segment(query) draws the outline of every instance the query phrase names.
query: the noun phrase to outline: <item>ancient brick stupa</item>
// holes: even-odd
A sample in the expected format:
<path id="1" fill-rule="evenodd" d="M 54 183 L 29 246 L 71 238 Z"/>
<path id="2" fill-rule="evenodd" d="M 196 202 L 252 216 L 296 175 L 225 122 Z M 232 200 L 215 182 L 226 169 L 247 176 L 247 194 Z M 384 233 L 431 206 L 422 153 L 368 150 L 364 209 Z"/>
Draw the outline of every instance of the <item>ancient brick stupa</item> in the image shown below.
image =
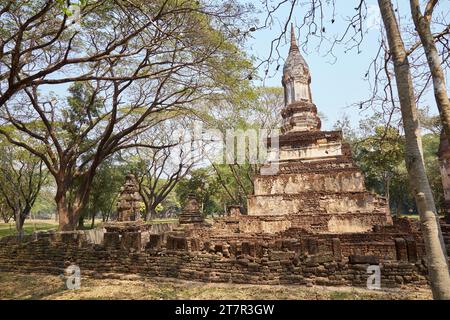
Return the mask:
<path id="1" fill-rule="evenodd" d="M 140 220 L 140 212 L 142 200 L 141 196 L 139 193 L 139 187 L 136 180 L 135 176 L 132 174 L 128 174 L 125 181 L 124 185 L 121 189 L 117 205 L 118 216 L 117 220 L 122 222 L 127 221 L 136 221 Z"/>
<path id="2" fill-rule="evenodd" d="M 370 230 L 374 225 L 386 225 L 392 222 L 385 199 L 367 191 L 366 192 L 363 175 L 352 159 L 350 147 L 342 141 L 342 131 L 321 131 L 321 121 L 318 115 L 316 106 L 313 102 L 310 85 L 311 77 L 309 68 L 296 43 L 294 31 L 292 26 L 290 48 L 283 72 L 282 84 L 284 89 L 285 105 L 282 111 L 283 120 L 279 140 L 278 157 L 271 162 L 280 165 L 277 175 L 259 175 L 254 179 L 255 194 L 249 197 L 248 210 L 250 216 L 266 216 L 266 220 L 270 223 L 270 217 L 284 217 L 289 223 L 281 223 L 279 219 L 273 219 L 280 228 L 299 227 L 325 232 L 361 232 Z M 269 139 L 269 150 L 272 143 Z M 272 228 L 275 232 L 278 228 Z"/>
<path id="3" fill-rule="evenodd" d="M 145 229 L 145 223 L 141 219 L 140 211 L 141 209 L 142 199 L 139 193 L 139 188 L 135 176 L 132 174 L 127 174 L 125 181 L 120 193 L 117 204 L 117 220 L 103 225 L 108 232 L 114 232 L 118 231 L 122 233 L 125 232 L 136 232 Z"/>
<path id="4" fill-rule="evenodd" d="M 199 224 L 204 222 L 204 220 L 202 214 L 201 214 L 199 205 L 195 195 L 193 194 L 189 194 L 186 202 L 179 217 L 179 220 L 180 224 Z"/>

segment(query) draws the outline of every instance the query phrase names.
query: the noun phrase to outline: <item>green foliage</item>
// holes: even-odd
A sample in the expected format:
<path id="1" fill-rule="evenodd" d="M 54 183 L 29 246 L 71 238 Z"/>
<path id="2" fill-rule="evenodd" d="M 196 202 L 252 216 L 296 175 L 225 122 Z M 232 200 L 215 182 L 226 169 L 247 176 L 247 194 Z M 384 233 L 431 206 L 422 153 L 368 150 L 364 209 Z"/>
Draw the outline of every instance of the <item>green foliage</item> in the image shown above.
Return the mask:
<path id="1" fill-rule="evenodd" d="M 222 100 L 217 104 L 208 109 L 208 115 L 202 118 L 208 127 L 219 129 L 225 138 L 228 129 L 235 132 L 239 130 L 245 131 L 253 128 L 258 133 L 258 129 L 267 129 L 269 134 L 281 124 L 281 110 L 284 105 L 284 92 L 282 88 L 278 87 L 250 87 L 246 90 L 242 91 L 238 99 Z M 227 205 L 241 205 L 245 211 L 247 204 L 247 196 L 253 193 L 253 185 L 252 181 L 254 176 L 259 170 L 259 165 L 248 163 L 248 152 L 247 152 L 244 164 L 216 164 L 214 161 L 218 158 L 223 158 L 223 153 L 216 154 L 208 155 L 209 160 L 214 163 L 209 169 L 216 178 L 219 186 L 216 194 L 212 196 L 217 206 L 219 212 L 223 212 Z M 245 143 L 248 145 L 248 139 Z M 236 147 L 237 141 L 234 142 Z"/>
<path id="2" fill-rule="evenodd" d="M 68 214 L 70 219 L 61 219 L 61 229 L 72 229 L 87 202 L 87 211 L 94 213 L 107 211 L 106 204 L 111 204 L 114 185 L 107 170 L 97 166 L 117 152 L 138 145 L 140 135 L 160 120 L 156 114 L 170 108 L 170 112 L 196 112 L 199 105 L 213 104 L 219 99 L 238 102 L 251 93 L 249 76 L 253 64 L 243 51 L 245 37 L 242 32 L 236 32 L 250 12 L 237 1 L 180 1 L 176 0 L 132 1 L 66 1 L 60 0 L 48 2 L 41 0 L 31 1 L 22 0 L 13 2 L 11 10 L 3 16 L 1 35 L 7 46 L 17 48 L 20 52 L 5 51 L 2 61 L 10 72 L 10 79 L 19 79 L 24 85 L 11 87 L 11 94 L 23 94 L 23 101 L 9 101 L 9 110 L 1 113 L 22 132 L 19 138 L 3 129 L 2 135 L 14 138 L 16 145 L 30 149 L 42 158 L 57 182 L 57 199 L 61 214 Z M 67 99 L 54 99 L 47 93 L 46 81 L 69 85 L 68 92 L 62 93 Z M 81 8 L 82 32 L 63 24 L 72 13 L 73 5 Z M 105 190 L 111 186 L 111 191 L 89 197 L 89 191 Z M 93 180 L 97 170 L 102 177 Z"/>
<path id="3" fill-rule="evenodd" d="M 113 159 L 111 159 L 102 163 L 93 179 L 92 188 L 87 206 L 83 210 L 83 214 L 85 218 L 91 218 L 94 216 L 100 217 L 104 220 L 111 216 L 112 213 L 116 211 L 116 204 L 120 190 L 125 180 L 126 175 L 130 172 L 131 168 L 128 164 L 119 163 Z"/>
<path id="4" fill-rule="evenodd" d="M 444 199 L 443 193 L 444 194 L 441 175 L 439 162 L 437 154 L 440 142 L 440 136 L 439 132 L 437 133 L 429 133 L 422 136 L 423 151 L 426 171 L 430 185 L 432 189 L 433 194 L 436 205 L 438 212 L 442 207 Z"/>
<path id="5" fill-rule="evenodd" d="M 219 180 L 220 184 L 220 188 L 216 202 L 220 203 L 222 208 L 224 208 L 229 205 L 241 205 L 245 213 L 247 209 L 247 196 L 254 193 L 253 186 L 253 179 L 258 166 L 247 164 L 236 165 L 216 165 L 216 175 L 221 178 Z"/>
<path id="6" fill-rule="evenodd" d="M 72 1 L 71 2 L 69 6 L 66 0 L 57 0 L 57 2 L 63 13 L 69 17 L 73 15 L 73 11 L 70 9 L 74 7 L 79 7 L 80 9 L 87 5 L 90 2 L 92 2 L 92 0 L 78 0 L 78 2 Z"/>
<path id="7" fill-rule="evenodd" d="M 4 221 L 9 213 L 17 223 L 17 231 L 21 232 L 21 226 L 24 220 L 28 217 L 40 191 L 43 185 L 47 183 L 47 176 L 43 167 L 42 161 L 27 151 L 18 147 L 11 145 L 2 139 L 0 139 L 0 203 L 1 213 Z"/>
<path id="8" fill-rule="evenodd" d="M 204 216 L 217 212 L 220 208 L 215 198 L 219 189 L 219 184 L 211 169 L 212 168 L 200 168 L 198 169 L 192 170 L 190 176 L 181 179 L 176 188 L 176 193 L 182 207 L 190 194 L 195 194 L 203 211 Z"/>
<path id="9" fill-rule="evenodd" d="M 388 197 L 392 214 L 407 214 L 412 212 L 416 212 L 415 202 L 404 161 L 405 153 L 405 143 L 404 136 L 395 128 L 377 125 L 378 120 L 374 117 L 362 121 L 360 125 L 361 131 L 358 136 L 348 123 L 343 125 L 350 134 L 351 139 L 349 141 L 352 145 L 354 159 L 365 175 L 366 188 L 377 193 Z M 428 178 L 430 182 L 437 208 L 439 211 L 443 200 L 442 183 L 439 168 L 438 158 L 436 154 L 439 146 L 439 133 L 428 133 L 422 136 L 423 151 L 425 164 Z M 429 123 L 436 123 L 433 119 Z"/>
<path id="10" fill-rule="evenodd" d="M 100 110 L 102 107 L 104 102 L 94 94 L 94 91 L 89 82 L 76 82 L 70 86 L 68 90 L 70 94 L 67 98 L 67 106 L 63 107 L 61 111 L 62 119 L 60 126 L 62 130 L 60 133 L 65 136 L 71 141 L 80 141 L 80 144 L 85 145 L 92 141 L 87 138 L 81 139 L 80 134 L 87 126 L 91 125 L 93 119 L 97 119 L 101 114 Z"/>
<path id="11" fill-rule="evenodd" d="M 23 230 L 24 234 L 30 234 L 36 231 L 41 231 L 54 230 L 58 227 L 56 226 L 58 225 L 50 223 L 36 222 L 30 221 L 24 223 Z M 15 228 L 13 223 L 0 223 L 0 238 L 6 236 L 10 236 L 15 234 L 16 232 Z"/>
<path id="12" fill-rule="evenodd" d="M 384 127 L 380 126 L 375 128 L 375 133 L 355 143 L 355 156 L 362 170 L 365 172 L 367 181 L 369 181 L 369 186 L 381 193 L 387 195 L 389 190 L 387 190 L 390 179 L 397 174 L 400 165 L 404 159 L 404 140 L 396 128 L 388 127 Z M 377 185 L 379 181 L 382 185 Z"/>
<path id="13" fill-rule="evenodd" d="M 44 218 L 51 218 L 55 214 L 56 210 L 56 205 L 54 201 L 54 195 L 53 193 L 54 187 L 49 181 L 49 184 L 41 189 L 38 196 L 32 209 L 32 216 L 39 219 Z"/>

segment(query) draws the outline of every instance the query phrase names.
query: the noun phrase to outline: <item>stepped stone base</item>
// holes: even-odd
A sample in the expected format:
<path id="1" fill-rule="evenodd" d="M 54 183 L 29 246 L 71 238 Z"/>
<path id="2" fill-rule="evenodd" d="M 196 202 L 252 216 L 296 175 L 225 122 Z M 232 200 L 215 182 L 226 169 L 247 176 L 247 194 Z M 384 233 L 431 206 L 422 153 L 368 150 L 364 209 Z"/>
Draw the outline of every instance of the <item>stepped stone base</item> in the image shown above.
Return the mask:
<path id="1" fill-rule="evenodd" d="M 199 205 L 195 195 L 193 194 L 189 194 L 187 200 L 179 217 L 179 223 L 182 224 L 201 224 L 205 221 L 200 211 Z"/>
<path id="2" fill-rule="evenodd" d="M 199 224 L 204 222 L 204 219 L 200 213 L 190 213 L 186 212 L 179 215 L 179 223 L 182 224 L 192 224 L 199 223 Z"/>

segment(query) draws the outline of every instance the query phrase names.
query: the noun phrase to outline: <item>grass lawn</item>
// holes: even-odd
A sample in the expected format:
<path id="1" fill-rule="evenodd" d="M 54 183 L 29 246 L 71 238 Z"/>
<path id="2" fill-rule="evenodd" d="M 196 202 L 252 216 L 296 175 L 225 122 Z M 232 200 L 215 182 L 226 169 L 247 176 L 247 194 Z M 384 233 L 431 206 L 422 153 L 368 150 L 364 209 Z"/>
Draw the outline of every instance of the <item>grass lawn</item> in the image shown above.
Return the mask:
<path id="1" fill-rule="evenodd" d="M 98 279 L 82 277 L 81 282 L 81 288 L 77 290 L 66 290 L 63 278 L 57 276 L 37 274 L 0 273 L 0 299 L 41 299 L 62 300 L 85 299 L 109 299 L 165 300 L 186 299 L 198 300 L 209 299 L 223 299 L 244 300 L 248 299 L 303 300 L 390 300 L 431 299 L 431 290 L 424 288 L 406 287 L 402 289 L 389 289 L 378 291 L 372 291 L 360 288 L 342 287 L 325 287 L 319 286 L 309 287 L 294 285 L 281 285 L 277 286 L 261 285 L 223 284 L 203 283 L 162 278 L 147 278 L 131 275 L 115 275 L 114 279 Z"/>
<path id="2" fill-rule="evenodd" d="M 35 231 L 57 230 L 59 224 L 53 220 L 26 220 L 24 226 L 25 234 L 30 234 Z M 0 223 L 0 237 L 8 236 L 16 234 L 15 224 L 13 220 L 9 223 Z M 155 219 L 147 223 L 151 224 L 174 223 L 178 222 L 178 218 L 169 218 L 167 219 Z M 85 229 L 91 229 L 91 220 L 87 219 L 84 224 Z M 103 222 L 100 220 L 96 220 L 94 226 L 98 226 Z"/>
<path id="3" fill-rule="evenodd" d="M 178 222 L 178 218 L 163 218 L 159 219 L 153 219 L 149 221 L 147 221 L 147 224 L 157 224 L 172 223 L 176 223 Z"/>
<path id="4" fill-rule="evenodd" d="M 418 214 L 401 214 L 400 217 L 403 218 L 408 218 L 412 219 L 419 220 L 420 218 Z"/>
<path id="5" fill-rule="evenodd" d="M 43 222 L 43 220 L 39 220 L 35 222 L 33 221 L 25 221 L 24 228 L 25 235 L 26 234 L 30 234 L 35 231 L 47 230 L 56 229 L 57 227 L 57 223 L 51 220 Z M 0 237 L 2 237 L 16 234 L 16 231 L 14 221 L 13 221 L 9 223 L 0 223 Z"/>

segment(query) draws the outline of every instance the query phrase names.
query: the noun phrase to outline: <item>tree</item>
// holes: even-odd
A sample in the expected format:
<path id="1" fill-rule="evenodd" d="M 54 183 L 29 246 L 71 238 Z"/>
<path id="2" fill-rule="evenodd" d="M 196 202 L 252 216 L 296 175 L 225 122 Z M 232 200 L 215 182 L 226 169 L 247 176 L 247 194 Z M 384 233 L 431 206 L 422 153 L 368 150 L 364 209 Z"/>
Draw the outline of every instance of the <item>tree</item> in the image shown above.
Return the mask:
<path id="1" fill-rule="evenodd" d="M 47 183 L 43 185 L 39 193 L 31 212 L 32 215 L 37 218 L 49 219 L 53 218 L 55 222 L 59 220 L 56 219 L 58 218 L 56 209 L 56 205 L 54 201 L 54 195 L 55 185 L 53 179 L 47 179 Z"/>
<path id="2" fill-rule="evenodd" d="M 440 113 L 442 125 L 450 142 L 450 102 L 445 82 L 445 77 L 444 72 L 441 66 L 442 62 L 435 44 L 435 37 L 431 30 L 431 22 L 435 6 L 436 6 L 439 0 L 428 0 L 423 13 L 422 12 L 419 0 L 410 0 L 411 13 L 416 30 L 420 37 L 420 40 L 427 58 L 429 68 L 433 82 L 435 99 Z M 450 33 L 450 26 L 447 26 L 443 33 Z"/>
<path id="3" fill-rule="evenodd" d="M 27 150 L 43 161 L 56 183 L 55 200 L 59 217 L 59 230 L 72 230 L 76 228 L 83 208 L 88 202 L 94 176 L 101 163 L 120 150 L 137 147 L 162 148 L 167 146 L 145 145 L 139 141 L 140 134 L 166 118 L 165 113 L 190 106 L 216 92 L 227 92 L 228 79 L 241 79 L 250 65 L 239 49 L 237 41 L 244 37 L 233 30 L 246 10 L 231 3 L 222 4 L 185 2 L 174 0 L 161 0 L 152 2 L 138 1 L 134 5 L 127 1 L 101 1 L 92 5 L 88 4 L 82 9 L 83 32 L 67 30 L 65 22 L 58 27 L 55 33 L 49 23 L 59 17 L 64 21 L 68 16 L 59 12 L 53 1 L 45 1 L 44 10 L 23 0 L 0 11 L 8 17 L 5 44 L 2 58 L 5 65 L 10 57 L 14 63 L 3 76 L 8 79 L 0 103 L 0 132 L 9 142 Z M 67 100 L 41 94 L 43 85 L 71 83 L 69 96 Z M 14 135 L 5 128 L 11 125 L 23 135 Z M 36 40 L 36 34 L 47 35 L 46 26 L 50 35 Z"/>
<path id="4" fill-rule="evenodd" d="M 0 192 L 0 214 L 2 219 L 4 223 L 9 223 L 9 221 L 13 218 L 14 214 L 13 213 L 8 207 L 7 202 L 3 195 Z"/>
<path id="5" fill-rule="evenodd" d="M 0 194 L 3 201 L 3 210 L 5 211 L 2 215 L 5 222 L 11 217 L 15 220 L 16 231 L 18 232 L 19 236 L 23 236 L 23 226 L 26 218 L 28 217 L 42 187 L 46 180 L 46 174 L 43 167 L 43 163 L 39 158 L 35 157 L 27 152 L 16 147 L 8 145 L 3 142 L 0 146 Z M 9 208 L 10 215 L 6 214 Z"/>
<path id="6" fill-rule="evenodd" d="M 139 0 L 132 1 L 116 0 L 80 0 L 78 4 L 65 0 L 4 0 L 0 5 L 1 28 L 0 37 L 0 107 L 25 88 L 46 84 L 72 83 L 78 81 L 113 79 L 119 81 L 145 77 L 131 69 L 124 69 L 113 74 L 107 72 L 109 65 L 120 60 L 130 61 L 134 59 L 144 58 L 143 68 L 149 65 L 157 67 L 161 61 L 150 62 L 152 56 L 148 54 L 161 46 L 161 39 L 171 38 L 171 42 L 177 42 L 177 49 L 182 49 L 188 43 L 193 48 L 198 45 L 198 54 L 210 54 L 201 42 L 205 40 L 205 27 L 210 27 L 209 20 L 214 21 L 223 33 L 228 32 L 228 38 L 242 41 L 249 33 L 235 30 L 246 30 L 241 25 L 243 16 L 251 12 L 252 6 L 244 7 L 233 2 L 219 3 L 210 1 L 157 0 L 150 2 Z M 163 51 L 168 57 L 176 51 L 170 49 Z M 217 40 L 223 40 L 216 33 L 213 45 L 217 47 Z M 135 45 L 144 40 L 148 42 L 146 46 Z M 180 70 L 174 63 L 173 70 Z M 75 10 L 79 14 L 71 14 Z"/>
<path id="7" fill-rule="evenodd" d="M 360 169 L 364 172 L 366 187 L 374 192 L 388 196 L 391 212 L 401 215 L 410 212 L 417 212 L 414 200 L 414 193 L 408 178 L 407 170 L 404 161 L 405 140 L 404 135 L 397 129 L 381 122 L 382 115 L 376 113 L 371 117 L 361 120 L 359 124 L 359 130 L 353 128 L 346 117 L 336 122 L 335 128 L 343 128 L 346 140 L 352 146 L 354 159 Z M 420 109 L 420 119 L 428 123 L 427 128 L 430 132 L 422 136 L 424 160 L 427 174 L 436 204 L 439 210 L 443 192 L 440 175 L 438 158 L 436 152 L 439 142 L 440 130 L 435 125 L 435 117 L 428 115 L 426 111 Z"/>
<path id="8" fill-rule="evenodd" d="M 107 221 L 110 217 L 116 206 L 119 194 L 127 173 L 131 171 L 131 166 L 121 163 L 117 156 L 115 156 L 106 160 L 100 165 L 92 183 L 92 191 L 90 192 L 88 204 L 83 208 L 79 223 L 80 226 L 84 226 L 84 218 L 91 218 L 91 228 L 94 228 L 95 224 L 95 218 L 100 216 L 103 222 Z"/>
<path id="9" fill-rule="evenodd" d="M 247 163 L 243 164 L 233 164 L 219 165 L 212 163 L 212 168 L 216 177 L 219 189 L 214 198 L 216 199 L 219 206 L 221 208 L 220 212 L 225 212 L 228 205 L 240 205 L 245 213 L 247 209 L 247 196 L 253 194 L 253 177 L 255 174 L 253 166 Z"/>
<path id="10" fill-rule="evenodd" d="M 177 137 L 174 133 L 179 124 L 183 124 L 183 127 L 188 127 L 188 121 L 179 117 L 172 120 L 168 121 L 154 128 L 147 135 L 152 144 L 170 145 L 170 147 L 159 149 L 145 149 L 141 150 L 137 149 L 136 154 L 137 162 L 135 165 L 135 174 L 138 178 L 140 192 L 145 206 L 145 217 L 147 221 L 151 220 L 157 216 L 157 210 L 173 190 L 179 181 L 187 175 L 199 159 L 195 154 L 194 145 L 194 141 L 184 142 L 182 137 Z"/>
<path id="11" fill-rule="evenodd" d="M 343 141 L 348 144 L 353 145 L 356 141 L 358 139 L 357 134 L 353 127 L 352 126 L 351 121 L 348 115 L 346 114 L 342 114 L 340 118 L 335 122 L 333 126 L 333 130 L 340 131 L 342 132 L 343 136 Z"/>
<path id="12" fill-rule="evenodd" d="M 371 185 L 376 187 L 376 182 L 380 181 L 382 185 L 377 191 L 385 195 L 390 204 L 390 192 L 391 179 L 397 174 L 399 166 L 404 158 L 403 140 L 398 130 L 394 128 L 380 126 L 375 128 L 373 135 L 363 138 L 360 142 L 356 143 L 356 148 L 355 157 L 362 170 L 365 172 L 366 180 L 372 181 Z"/>
<path id="13" fill-rule="evenodd" d="M 441 120 L 439 115 L 431 115 L 430 113 L 430 109 L 431 108 L 427 107 L 425 108 L 419 109 L 419 118 L 421 126 L 423 129 L 436 135 L 440 135 L 442 128 Z"/>
<path id="14" fill-rule="evenodd" d="M 406 142 L 405 161 L 411 183 L 413 187 L 420 218 L 428 260 L 428 267 L 433 295 L 434 299 L 450 299 L 450 280 L 444 243 L 442 237 L 435 205 L 425 169 L 421 142 L 419 122 L 413 83 L 407 54 L 397 22 L 391 0 L 378 0 L 379 5 L 393 62 L 398 95 L 399 96 Z"/>
<path id="15" fill-rule="evenodd" d="M 220 208 L 214 200 L 214 196 L 218 193 L 219 185 L 217 179 L 212 175 L 211 168 L 199 168 L 191 171 L 190 175 L 180 180 L 176 188 L 176 194 L 182 206 L 183 206 L 188 198 L 189 194 L 195 194 L 201 206 L 202 213 L 205 215 L 212 214 L 216 211 L 220 210 Z"/>
<path id="16" fill-rule="evenodd" d="M 284 91 L 282 87 L 258 87 L 254 89 L 256 95 L 255 99 L 250 98 L 250 105 L 244 113 L 244 116 L 250 126 L 260 128 L 268 129 L 269 131 L 278 128 L 282 120 L 281 114 L 284 107 Z"/>
<path id="17" fill-rule="evenodd" d="M 428 178 L 432 191 L 436 206 L 437 212 L 441 212 L 444 199 L 444 194 L 442 182 L 442 178 L 440 169 L 440 165 L 436 150 L 438 150 L 440 142 L 440 134 L 434 133 L 427 133 L 422 136 L 423 150 L 425 165 Z"/>
<path id="18" fill-rule="evenodd" d="M 256 87 L 245 90 L 245 95 L 241 95 L 239 99 L 221 101 L 214 106 L 209 116 L 203 119 L 207 126 L 211 126 L 218 129 L 221 135 L 220 139 L 224 141 L 228 133 L 235 133 L 237 136 L 253 130 L 257 133 L 258 139 L 265 139 L 259 135 L 259 129 L 266 129 L 269 136 L 278 128 L 281 122 L 281 112 L 284 105 L 284 92 L 282 88 L 276 87 Z M 246 139 L 243 144 L 238 146 L 236 141 L 235 146 L 235 150 L 240 147 L 245 148 L 245 158 L 243 162 L 236 161 L 229 163 L 223 163 L 224 155 L 224 149 L 219 149 L 219 154 L 208 154 L 206 155 L 211 164 L 223 192 L 219 201 L 223 207 L 230 205 L 241 205 L 245 211 L 247 207 L 247 196 L 254 193 L 253 178 L 259 173 L 260 163 L 253 163 L 250 159 L 250 142 Z M 258 152 L 262 151 L 258 148 Z"/>

